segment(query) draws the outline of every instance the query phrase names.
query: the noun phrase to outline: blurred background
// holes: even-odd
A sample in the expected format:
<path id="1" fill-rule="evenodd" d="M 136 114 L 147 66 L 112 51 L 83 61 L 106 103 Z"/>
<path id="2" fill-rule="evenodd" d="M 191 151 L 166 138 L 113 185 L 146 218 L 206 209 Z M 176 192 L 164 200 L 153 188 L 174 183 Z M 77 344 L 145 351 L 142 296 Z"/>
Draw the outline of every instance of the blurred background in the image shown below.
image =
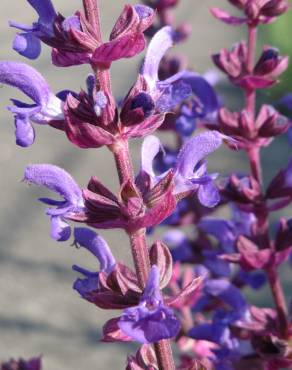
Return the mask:
<path id="1" fill-rule="evenodd" d="M 113 190 L 117 190 L 117 178 L 113 161 L 109 152 L 105 149 L 93 150 L 79 150 L 67 141 L 65 135 L 48 127 L 36 127 L 36 143 L 29 149 L 20 149 L 15 145 L 13 118 L 5 109 L 10 97 L 18 97 L 16 90 L 1 85 L 0 94 L 0 197 L 1 201 L 0 218 L 0 359 L 16 356 L 28 357 L 43 354 L 44 370 L 123 369 L 127 353 L 134 353 L 135 347 L 131 345 L 108 345 L 99 342 L 101 328 L 105 321 L 117 313 L 101 311 L 78 297 L 71 287 L 76 275 L 71 269 L 73 263 L 96 270 L 96 261 L 85 251 L 70 247 L 69 243 L 56 243 L 49 239 L 49 220 L 44 214 L 44 207 L 36 201 L 39 196 L 45 196 L 44 191 L 21 183 L 25 166 L 30 163 L 51 163 L 64 168 L 84 187 L 91 175 L 95 175 Z M 198 72 L 204 72 L 212 67 L 210 54 L 230 45 L 246 35 L 243 28 L 230 28 L 213 19 L 207 10 L 211 6 L 222 6 L 222 0 L 183 0 L 177 11 L 177 20 L 189 21 L 193 26 L 192 36 L 185 45 L 176 48 L 189 56 L 191 66 Z M 1 0 L 0 7 L 1 60 L 25 60 L 10 49 L 15 31 L 7 26 L 8 19 L 30 24 L 36 17 L 26 0 L 15 1 Z M 49 49 L 44 46 L 41 56 L 37 61 L 29 62 L 43 74 L 55 92 L 67 88 L 78 91 L 84 84 L 85 77 L 89 71 L 87 67 L 77 67 L 57 70 L 50 62 Z M 136 79 L 140 56 L 133 59 L 115 63 L 111 72 L 116 97 L 123 97 Z M 286 166 L 291 150 L 286 139 L 282 138 L 272 145 L 270 149 L 263 152 L 266 179 L 271 178 L 279 166 Z M 210 169 L 224 174 L 239 168 L 248 170 L 242 153 L 232 153 L 224 148 L 210 160 Z M 291 37 L 288 33 L 289 15 L 263 35 L 266 43 L 270 39 L 285 52 L 291 52 Z M 127 239 L 121 231 L 101 232 L 112 248 L 117 258 L 128 263 L 131 259 Z M 121 0 L 101 0 L 104 35 L 108 35 L 125 2 Z M 81 0 L 54 0 L 55 8 L 66 17 L 81 7 Z M 225 103 L 231 107 L 241 102 L 241 97 L 223 83 L 221 87 L 225 97 Z M 136 169 L 139 162 L 140 141 L 132 141 L 132 148 Z M 267 289 L 256 298 L 263 304 L 269 300 L 269 293 Z M 262 97 L 269 99 L 282 93 L 278 88 Z M 288 271 L 282 274 L 288 288 Z M 285 88 L 289 88 L 291 79 L 286 79 Z M 286 76 L 292 76 L 290 71 Z"/>

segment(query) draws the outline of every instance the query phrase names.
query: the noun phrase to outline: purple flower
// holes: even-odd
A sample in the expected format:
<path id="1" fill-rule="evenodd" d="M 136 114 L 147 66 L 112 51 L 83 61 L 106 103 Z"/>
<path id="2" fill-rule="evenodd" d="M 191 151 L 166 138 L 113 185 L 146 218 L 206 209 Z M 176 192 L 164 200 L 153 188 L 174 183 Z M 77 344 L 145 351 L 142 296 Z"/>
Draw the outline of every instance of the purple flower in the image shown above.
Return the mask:
<path id="1" fill-rule="evenodd" d="M 218 102 L 216 94 L 210 84 L 202 77 L 195 73 L 185 71 L 179 72 L 166 80 L 160 81 L 158 77 L 159 64 L 168 49 L 173 46 L 175 38 L 175 33 L 170 26 L 166 26 L 156 33 L 149 44 L 142 69 L 141 74 L 147 83 L 148 91 L 145 95 L 145 104 L 149 105 L 149 98 L 146 99 L 148 93 L 155 103 L 157 110 L 161 112 L 167 112 L 172 110 L 186 99 L 190 98 L 192 102 L 192 114 L 193 118 L 200 117 L 204 117 L 209 113 L 216 111 L 218 108 Z"/>
<path id="2" fill-rule="evenodd" d="M 239 235 L 251 236 L 252 226 L 255 221 L 255 217 L 253 213 L 244 212 L 239 209 L 233 204 L 231 208 L 232 216 L 231 220 L 226 220 L 215 218 L 206 218 L 199 222 L 199 228 L 204 231 L 204 232 L 213 236 L 219 241 L 219 245 L 221 250 L 226 253 L 234 253 L 235 243 Z"/>
<path id="3" fill-rule="evenodd" d="M 57 16 L 51 0 L 27 0 L 39 15 L 38 21 L 29 26 L 11 21 L 10 20 L 9 25 L 24 32 L 17 34 L 13 42 L 13 49 L 23 56 L 24 56 L 30 59 L 36 59 L 39 55 L 41 51 L 40 38 L 48 39 L 54 37 L 54 22 Z"/>
<path id="4" fill-rule="evenodd" d="M 218 190 L 213 181 L 218 176 L 215 174 L 208 175 L 207 168 L 204 158 L 211 153 L 220 147 L 225 137 L 216 131 L 209 131 L 196 136 L 186 142 L 177 156 L 176 164 L 173 169 L 175 185 L 174 190 L 174 195 L 179 196 L 193 191 L 197 191 L 199 202 L 206 207 L 213 207 L 217 205 L 220 199 Z M 160 175 L 156 175 L 153 168 L 153 160 L 162 148 L 160 140 L 154 136 L 148 136 L 144 141 L 142 146 L 141 161 L 141 172 L 146 172 L 150 177 L 154 185 L 162 178 L 166 176 L 167 172 Z"/>
<path id="5" fill-rule="evenodd" d="M 231 312 L 234 314 L 234 319 L 235 317 L 238 319 L 242 317 L 246 314 L 248 310 L 248 306 L 245 299 L 242 295 L 239 289 L 232 284 L 228 281 L 224 279 L 210 279 L 205 282 L 204 290 L 206 294 L 212 297 L 219 299 L 224 303 L 228 305 L 232 310 Z"/>
<path id="6" fill-rule="evenodd" d="M 123 314 L 118 324 L 123 333 L 129 336 L 135 340 L 142 343 L 155 343 L 163 339 L 167 339 L 175 337 L 178 333 L 180 329 L 180 322 L 174 315 L 173 311 L 165 306 L 159 289 L 159 269 L 154 265 L 151 269 L 145 289 L 138 306 L 124 310 Z"/>
<path id="7" fill-rule="evenodd" d="M 100 264 L 100 271 L 108 274 L 114 269 L 116 262 L 106 241 L 95 232 L 87 228 L 74 228 L 74 244 L 79 247 L 79 246 L 85 248 L 95 256 L 98 260 Z M 78 278 L 74 283 L 73 288 L 83 297 L 87 294 L 97 289 L 98 285 L 99 277 L 99 272 L 91 272 L 84 269 L 74 264 L 73 270 L 79 272 L 86 277 L 82 279 Z"/>
<path id="8" fill-rule="evenodd" d="M 23 63 L 11 62 L 0 62 L 0 82 L 17 88 L 33 100 L 34 104 L 29 104 L 13 99 L 14 106 L 7 108 L 15 115 L 15 132 L 17 145 L 24 147 L 30 146 L 34 141 L 35 134 L 31 121 L 40 124 L 46 124 L 54 120 L 59 121 L 63 121 L 62 101 L 52 93 L 49 86 L 42 76 L 33 68 Z"/>
<path id="9" fill-rule="evenodd" d="M 65 241 L 69 239 L 71 232 L 71 227 L 66 223 L 66 218 L 71 215 L 82 210 L 84 206 L 81 190 L 72 177 L 64 170 L 56 166 L 48 164 L 38 164 L 34 165 L 30 165 L 25 169 L 24 180 L 25 182 L 45 187 L 50 190 L 60 195 L 64 200 L 56 200 L 45 198 L 40 198 L 39 200 L 44 203 L 51 206 L 55 206 L 57 208 L 47 208 L 46 213 L 51 219 L 51 237 L 58 241 Z"/>

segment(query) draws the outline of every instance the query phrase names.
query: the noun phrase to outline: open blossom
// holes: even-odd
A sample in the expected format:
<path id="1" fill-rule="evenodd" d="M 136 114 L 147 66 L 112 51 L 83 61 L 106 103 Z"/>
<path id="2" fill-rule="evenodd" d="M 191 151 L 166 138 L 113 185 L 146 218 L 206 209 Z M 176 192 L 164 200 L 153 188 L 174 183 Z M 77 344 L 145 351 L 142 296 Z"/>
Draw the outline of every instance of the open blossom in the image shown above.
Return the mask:
<path id="1" fill-rule="evenodd" d="M 24 181 L 28 183 L 44 187 L 56 193 L 61 196 L 64 200 L 56 200 L 48 198 L 39 198 L 40 201 L 52 207 L 46 209 L 46 214 L 51 218 L 51 237 L 58 241 L 63 241 L 68 240 L 71 234 L 71 229 L 66 220 L 69 216 L 83 209 L 84 205 L 81 190 L 72 177 L 64 170 L 56 166 L 48 164 L 36 164 L 27 166 L 24 175 Z"/>
<path id="2" fill-rule="evenodd" d="M 205 115 L 209 112 L 217 110 L 218 105 L 218 101 L 213 89 L 205 79 L 197 74 L 192 72 L 184 71 L 179 72 L 165 80 L 160 81 L 158 75 L 159 65 L 167 50 L 173 45 L 175 38 L 175 34 L 171 27 L 167 26 L 156 33 L 148 47 L 141 73 L 147 84 L 147 92 L 155 103 L 158 110 L 166 112 L 171 110 L 182 102 L 188 98 L 196 98 L 197 102 L 196 107 L 198 114 Z"/>
<path id="3" fill-rule="evenodd" d="M 52 0 L 28 0 L 30 4 L 35 10 L 38 13 L 39 19 L 30 26 L 22 24 L 12 21 L 9 22 L 10 26 L 19 29 L 22 33 L 17 34 L 13 42 L 13 49 L 20 53 L 22 55 L 30 59 L 34 59 L 38 57 L 41 51 L 41 46 L 40 39 L 44 38 L 47 39 L 54 37 L 54 22 L 57 16 L 56 12 L 51 1 Z"/>
<path id="4" fill-rule="evenodd" d="M 187 112 L 193 119 L 202 118 L 217 111 L 218 107 L 217 97 L 211 85 L 202 77 L 192 72 L 182 71 L 163 81 L 159 81 L 158 77 L 159 63 L 166 52 L 173 44 L 173 32 L 171 27 L 163 27 L 153 38 L 149 45 L 141 72 L 136 83 L 130 91 L 124 101 L 119 116 L 114 102 L 110 100 L 107 91 L 101 91 L 98 87 L 98 81 L 93 81 L 94 88 L 87 92 L 83 91 L 77 96 L 72 94 L 68 95 L 64 108 L 65 119 L 64 124 L 61 128 L 65 131 L 70 141 L 82 148 L 96 148 L 106 145 L 111 145 L 120 139 L 142 137 L 151 134 L 163 124 L 166 113 L 171 112 L 179 105 L 186 100 L 192 104 L 191 112 Z M 104 96 L 102 102 L 107 101 L 96 111 L 96 102 L 97 96 Z"/>
<path id="5" fill-rule="evenodd" d="M 171 309 L 165 306 L 159 288 L 159 271 L 156 266 L 152 266 L 145 289 L 138 306 L 129 308 L 125 310 L 118 324 L 121 330 L 126 334 L 135 340 L 142 343 L 154 343 L 164 339 L 172 338 L 176 336 L 180 329 L 180 324 L 178 320 Z"/>
<path id="6" fill-rule="evenodd" d="M 218 190 L 213 181 L 217 176 L 214 174 L 208 174 L 205 159 L 205 157 L 220 147 L 225 137 L 216 131 L 210 131 L 196 136 L 186 142 L 179 153 L 173 170 L 174 176 L 174 193 L 178 198 L 182 195 L 193 191 L 197 191 L 199 201 L 206 207 L 213 207 L 218 203 L 220 199 Z M 162 146 L 158 138 L 153 136 L 149 136 L 144 140 L 142 148 L 141 173 L 146 172 L 150 177 L 154 186 L 160 179 L 165 177 L 170 170 L 165 173 L 160 175 L 156 175 L 153 168 L 153 160 L 162 148 Z"/>
<path id="7" fill-rule="evenodd" d="M 108 65 L 113 61 L 118 59 L 131 57 L 142 51 L 145 46 L 145 41 L 143 33 L 151 24 L 153 20 L 154 14 L 153 10 L 147 6 L 139 5 L 134 6 L 126 5 L 121 15 L 118 19 L 111 33 L 109 42 L 101 44 L 90 24 L 85 17 L 83 13 L 78 11 L 73 15 L 66 18 L 56 12 L 51 0 L 28 0 L 39 16 L 38 21 L 29 26 L 12 21 L 8 23 L 23 32 L 17 34 L 13 42 L 13 48 L 19 53 L 27 58 L 34 59 L 38 57 L 41 51 L 41 41 L 52 47 L 52 59 L 54 64 L 63 67 L 93 62 L 97 64 Z"/>
<path id="8" fill-rule="evenodd" d="M 114 268 L 116 263 L 115 259 L 112 254 L 108 245 L 104 239 L 97 234 L 91 230 L 87 228 L 74 228 L 74 244 L 78 247 L 82 247 L 86 249 L 90 252 L 96 257 L 100 264 L 100 271 L 109 274 Z M 79 278 L 74 282 L 73 288 L 83 297 L 85 297 L 87 293 L 98 289 L 99 285 L 99 279 L 98 281 L 99 272 L 91 272 L 84 269 L 74 264 L 73 269 L 76 271 L 81 273 L 85 278 Z"/>
<path id="9" fill-rule="evenodd" d="M 35 135 L 32 123 L 44 124 L 48 124 L 54 121 L 61 122 L 63 121 L 64 117 L 62 109 L 62 102 L 58 97 L 54 95 L 44 78 L 33 68 L 23 63 L 13 62 L 0 62 L 0 82 L 17 88 L 33 100 L 33 104 L 24 103 L 15 99 L 11 99 L 14 104 L 15 105 L 7 108 L 14 114 L 15 120 L 15 127 L 16 143 L 21 146 L 24 147 L 30 146 L 34 141 Z"/>

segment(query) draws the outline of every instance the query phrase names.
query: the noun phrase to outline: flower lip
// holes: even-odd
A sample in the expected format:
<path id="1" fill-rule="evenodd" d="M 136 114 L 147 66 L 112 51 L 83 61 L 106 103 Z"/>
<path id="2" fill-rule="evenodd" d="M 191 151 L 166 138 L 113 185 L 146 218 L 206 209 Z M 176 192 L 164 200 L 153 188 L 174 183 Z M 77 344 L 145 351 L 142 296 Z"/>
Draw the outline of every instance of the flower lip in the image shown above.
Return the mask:
<path id="1" fill-rule="evenodd" d="M 116 264 L 115 258 L 113 256 L 108 245 L 105 240 L 96 233 L 88 228 L 84 228 L 80 227 L 74 229 L 74 244 L 85 248 L 91 252 L 98 260 L 100 264 L 101 271 L 105 271 L 106 273 L 110 273 L 113 269 Z"/>
<path id="2" fill-rule="evenodd" d="M 48 100 L 50 95 L 50 89 L 47 83 L 40 73 L 33 68 L 29 66 L 24 63 L 5 61 L 0 63 L 0 82 L 17 88 L 21 90 L 25 94 L 31 98 L 36 104 L 41 105 L 45 104 Z"/>
<path id="3" fill-rule="evenodd" d="M 163 57 L 168 49 L 173 46 L 173 38 L 174 34 L 172 29 L 170 26 L 166 26 L 156 33 L 149 44 L 142 69 L 142 74 L 146 80 L 149 85 L 150 89 L 155 88 L 157 80 L 159 80 L 158 75 L 158 70 L 160 62 Z"/>

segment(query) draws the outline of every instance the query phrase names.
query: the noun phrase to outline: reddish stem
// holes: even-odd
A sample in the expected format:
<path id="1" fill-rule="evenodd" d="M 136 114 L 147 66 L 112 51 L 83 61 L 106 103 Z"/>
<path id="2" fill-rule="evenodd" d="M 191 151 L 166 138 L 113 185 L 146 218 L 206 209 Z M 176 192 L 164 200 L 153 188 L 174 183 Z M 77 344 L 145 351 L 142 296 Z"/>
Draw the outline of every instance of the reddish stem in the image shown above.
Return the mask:
<path id="1" fill-rule="evenodd" d="M 279 330 L 283 338 L 283 339 L 287 339 L 289 335 L 288 330 L 289 326 L 288 315 L 287 307 L 285 297 L 282 286 L 279 276 L 278 271 L 274 268 L 268 268 L 267 273 L 271 289 L 275 303 L 277 311 L 278 317 L 278 322 Z"/>
<path id="2" fill-rule="evenodd" d="M 260 157 L 260 150 L 257 146 L 247 149 L 247 152 L 250 164 L 251 172 L 252 176 L 261 184 L 262 184 L 262 171 Z"/>
<path id="3" fill-rule="evenodd" d="M 277 269 L 273 267 L 269 267 L 266 271 L 268 276 L 269 283 L 274 300 L 279 320 L 279 330 L 283 338 L 287 337 L 288 328 L 287 307 L 282 285 L 278 273 Z M 256 146 L 246 150 L 249 159 L 252 175 L 262 186 L 262 167 L 260 157 L 260 148 Z M 248 45 L 247 68 L 249 74 L 253 73 L 256 48 L 257 32 L 257 27 L 253 26 L 249 26 L 248 31 Z M 260 234 L 261 240 L 264 240 L 267 246 L 274 249 L 269 237 L 268 218 L 268 212 L 260 212 L 260 214 L 256 214 L 257 219 L 258 231 Z M 256 89 L 248 89 L 246 92 L 246 110 L 255 122 L 256 108 Z"/>

